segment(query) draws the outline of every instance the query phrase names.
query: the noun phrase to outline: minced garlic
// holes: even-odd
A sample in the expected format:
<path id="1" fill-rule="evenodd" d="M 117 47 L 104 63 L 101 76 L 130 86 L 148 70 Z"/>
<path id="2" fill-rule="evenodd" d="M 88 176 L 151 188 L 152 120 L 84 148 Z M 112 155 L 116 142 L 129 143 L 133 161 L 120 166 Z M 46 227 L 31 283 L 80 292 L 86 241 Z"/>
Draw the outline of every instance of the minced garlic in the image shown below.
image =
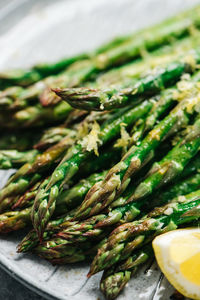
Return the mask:
<path id="1" fill-rule="evenodd" d="M 101 142 L 100 138 L 99 140 L 100 132 L 100 128 L 99 124 L 95 121 L 92 126 L 92 128 L 90 132 L 80 141 L 81 146 L 85 149 L 90 152 L 90 151 L 94 151 L 94 152 L 97 156 L 99 155 L 98 150 L 98 146 Z"/>

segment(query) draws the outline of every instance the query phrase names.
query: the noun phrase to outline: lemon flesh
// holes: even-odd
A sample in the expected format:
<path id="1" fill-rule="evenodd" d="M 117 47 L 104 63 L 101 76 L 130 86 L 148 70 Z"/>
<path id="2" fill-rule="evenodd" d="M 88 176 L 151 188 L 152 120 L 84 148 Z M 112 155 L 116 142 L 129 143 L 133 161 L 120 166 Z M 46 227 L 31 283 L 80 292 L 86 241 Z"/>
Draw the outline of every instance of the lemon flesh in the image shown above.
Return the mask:
<path id="1" fill-rule="evenodd" d="M 155 238 L 153 242 L 153 246 L 156 258 L 159 266 L 164 274 L 172 285 L 181 293 L 185 296 L 194 299 L 200 299 L 200 228 L 191 229 L 184 229 L 172 231 L 159 236 Z"/>

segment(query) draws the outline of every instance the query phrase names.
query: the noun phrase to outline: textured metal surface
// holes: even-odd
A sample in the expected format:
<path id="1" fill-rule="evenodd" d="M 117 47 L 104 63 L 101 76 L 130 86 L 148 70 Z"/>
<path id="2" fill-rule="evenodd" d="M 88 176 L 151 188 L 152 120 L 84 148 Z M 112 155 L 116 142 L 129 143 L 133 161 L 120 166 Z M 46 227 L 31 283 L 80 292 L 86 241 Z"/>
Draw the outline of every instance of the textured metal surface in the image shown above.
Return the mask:
<path id="1" fill-rule="evenodd" d="M 92 49 L 117 35 L 122 35 L 157 22 L 186 8 L 200 2 L 199 0 L 117 0 L 82 0 L 54 1 L 48 0 L 38 1 L 21 0 L 17 1 L 11 0 L 4 6 L 0 3 L 0 28 L 0 43 L 1 49 L 0 70 L 15 67 L 27 66 L 40 61 L 52 61 L 60 57 Z M 8 236 L 0 237 L 0 266 L 15 278 L 33 290 L 47 298 L 68 299 L 76 300 L 81 299 L 94 300 L 98 299 L 103 300 L 104 298 L 99 291 L 100 273 L 88 280 L 86 276 L 89 265 L 81 264 L 59 267 L 54 267 L 46 262 L 31 255 L 18 255 L 15 251 L 17 245 L 24 233 L 16 233 Z M 144 266 L 140 271 L 129 283 L 127 287 L 118 299 L 164 300 L 168 300 L 173 291 L 173 289 L 162 276 L 155 263 L 148 266 Z M 13 299 L 13 289 L 5 291 L 0 289 L 0 299 Z M 39 297 L 26 293 L 18 298 L 17 293 L 21 287 L 16 285 L 16 294 L 15 299 L 39 299 Z M 6 181 L 10 172 L 0 171 L 0 183 L 2 187 Z"/>

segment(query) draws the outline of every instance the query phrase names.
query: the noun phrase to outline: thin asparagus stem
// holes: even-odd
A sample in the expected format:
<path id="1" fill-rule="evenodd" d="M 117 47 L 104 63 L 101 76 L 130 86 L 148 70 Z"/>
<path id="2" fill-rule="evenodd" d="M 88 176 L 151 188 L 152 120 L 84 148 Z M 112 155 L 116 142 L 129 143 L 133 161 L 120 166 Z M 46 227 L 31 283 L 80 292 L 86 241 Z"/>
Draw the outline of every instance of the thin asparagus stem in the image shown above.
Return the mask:
<path id="1" fill-rule="evenodd" d="M 59 143 L 46 150 L 45 152 L 36 156 L 33 162 L 23 165 L 11 178 L 8 182 L 6 186 L 0 191 L 0 203 L 4 199 L 9 196 L 19 195 L 23 193 L 34 184 L 40 180 L 42 176 L 42 172 L 46 172 L 54 165 L 57 160 L 61 159 L 65 152 L 71 145 L 75 141 L 70 138 L 66 137 Z"/>
<path id="2" fill-rule="evenodd" d="M 120 193 L 126 189 L 129 184 L 131 179 L 130 177 L 142 168 L 154 155 L 155 151 L 164 139 L 173 133 L 176 132 L 186 125 L 187 125 L 191 117 L 195 112 L 195 108 L 198 102 L 197 98 L 198 92 L 197 90 L 197 94 L 192 97 L 190 96 L 182 101 L 161 121 L 147 135 L 138 146 L 132 146 L 125 156 L 123 157 L 121 161 L 110 170 L 103 181 L 94 185 L 90 190 L 76 215 L 76 218 L 81 219 L 81 218 L 94 215 L 98 213 L 113 202 Z"/>
<path id="3" fill-rule="evenodd" d="M 63 127 L 64 126 L 56 126 L 58 127 L 53 127 L 46 129 L 43 133 L 41 137 L 34 146 L 35 149 L 40 150 L 46 149 L 61 141 L 64 137 L 69 136 L 67 137 L 75 138 L 76 134 L 77 134 L 75 130 Z"/>
<path id="4" fill-rule="evenodd" d="M 3 150 L 12 150 L 23 151 L 30 150 L 33 146 L 34 144 L 38 142 L 38 140 L 40 137 L 40 133 L 35 130 L 34 133 L 31 131 L 29 129 L 27 133 L 27 131 L 23 131 L 23 134 L 19 132 L 11 132 L 5 131 L 7 132 L 1 132 L 0 145 L 0 149 Z"/>
<path id="5" fill-rule="evenodd" d="M 126 259 L 133 253 L 134 249 L 138 248 L 151 241 L 156 236 L 164 232 L 176 229 L 180 225 L 190 222 L 194 220 L 198 220 L 200 216 L 199 212 L 200 198 L 200 190 L 195 191 L 195 192 L 182 196 L 177 197 L 167 205 L 156 208 L 150 213 L 140 220 L 124 224 L 118 227 L 112 232 L 107 241 L 98 252 L 98 253 L 93 262 L 88 276 L 90 276 L 102 270 L 111 266 L 119 261 Z"/>
<path id="6" fill-rule="evenodd" d="M 116 298 L 131 278 L 136 272 L 141 265 L 145 263 L 152 257 L 153 257 L 153 253 L 152 246 L 148 245 L 139 250 L 131 256 L 124 262 L 120 264 L 114 265 L 111 269 L 104 271 L 100 284 L 100 288 L 104 295 L 105 295 L 106 299 L 111 300 Z"/>
<path id="7" fill-rule="evenodd" d="M 198 173 L 184 180 L 180 179 L 176 184 L 169 187 L 161 193 L 159 191 L 153 195 L 149 197 L 139 201 L 130 203 L 123 206 L 113 207 L 115 208 L 110 207 L 107 213 L 97 215 L 81 222 L 75 221 L 70 221 L 65 222 L 60 226 L 61 230 L 58 234 L 58 236 L 71 242 L 80 242 L 89 240 L 93 238 L 97 238 L 97 236 L 102 234 L 106 230 L 105 227 L 113 228 L 117 224 L 121 224 L 132 221 L 142 213 L 147 212 L 157 206 L 163 205 L 169 202 L 174 197 L 185 195 L 189 193 L 199 189 L 200 185 L 200 174 Z M 130 196 L 133 192 L 135 190 L 135 186 L 133 185 L 115 202 L 122 204 L 126 203 Z"/>
<path id="8" fill-rule="evenodd" d="M 4 169 L 15 168 L 21 167 L 25 163 L 33 161 L 36 156 L 37 154 L 38 156 L 38 151 L 36 150 L 30 150 L 22 152 L 20 152 L 16 150 L 0 150 L 0 169 Z"/>
<path id="9" fill-rule="evenodd" d="M 6 113 L 6 116 L 3 112 L 1 113 L 0 114 L 0 124 L 2 128 L 10 129 L 21 128 L 29 128 L 40 127 L 48 125 L 54 124 L 58 122 L 64 121 L 72 110 L 71 106 L 63 102 L 59 103 L 53 107 L 44 108 L 41 104 L 37 104 L 32 106 L 28 106 L 27 108 L 11 113 Z"/>
<path id="10" fill-rule="evenodd" d="M 12 85 L 27 86 L 44 78 L 48 76 L 56 74 L 60 72 L 76 61 L 82 60 L 83 59 L 87 57 L 86 53 L 80 55 L 69 58 L 66 58 L 56 62 L 57 63 L 48 63 L 38 64 L 34 66 L 30 69 L 28 70 L 18 69 L 7 71 L 1 72 L 0 75 L 0 86 L 5 88 L 6 87 Z"/>

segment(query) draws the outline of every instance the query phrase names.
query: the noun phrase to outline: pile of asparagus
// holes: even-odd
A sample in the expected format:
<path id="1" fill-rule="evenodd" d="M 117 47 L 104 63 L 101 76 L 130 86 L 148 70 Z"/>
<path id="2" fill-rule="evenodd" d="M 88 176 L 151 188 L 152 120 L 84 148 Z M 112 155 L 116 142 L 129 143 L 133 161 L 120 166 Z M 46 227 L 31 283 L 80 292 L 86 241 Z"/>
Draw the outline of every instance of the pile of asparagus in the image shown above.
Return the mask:
<path id="1" fill-rule="evenodd" d="M 200 204 L 200 78 L 200 6 L 153 27 L 125 37 L 116 39 L 93 52 L 62 60 L 54 64 L 37 65 L 29 70 L 17 70 L 0 73 L 0 123 L 1 127 L 0 152 L 0 169 L 16 168 L 16 172 L 10 177 L 7 183 L 0 191 L 0 233 L 4 234 L 25 228 L 30 230 L 18 246 L 18 252 L 30 251 L 55 264 L 73 263 L 87 260 L 91 262 L 89 277 L 98 272 L 104 270 L 100 286 L 107 299 L 115 299 L 140 266 L 153 257 L 151 242 L 156 235 L 185 226 L 197 226 L 200 218 L 199 208 Z"/>

